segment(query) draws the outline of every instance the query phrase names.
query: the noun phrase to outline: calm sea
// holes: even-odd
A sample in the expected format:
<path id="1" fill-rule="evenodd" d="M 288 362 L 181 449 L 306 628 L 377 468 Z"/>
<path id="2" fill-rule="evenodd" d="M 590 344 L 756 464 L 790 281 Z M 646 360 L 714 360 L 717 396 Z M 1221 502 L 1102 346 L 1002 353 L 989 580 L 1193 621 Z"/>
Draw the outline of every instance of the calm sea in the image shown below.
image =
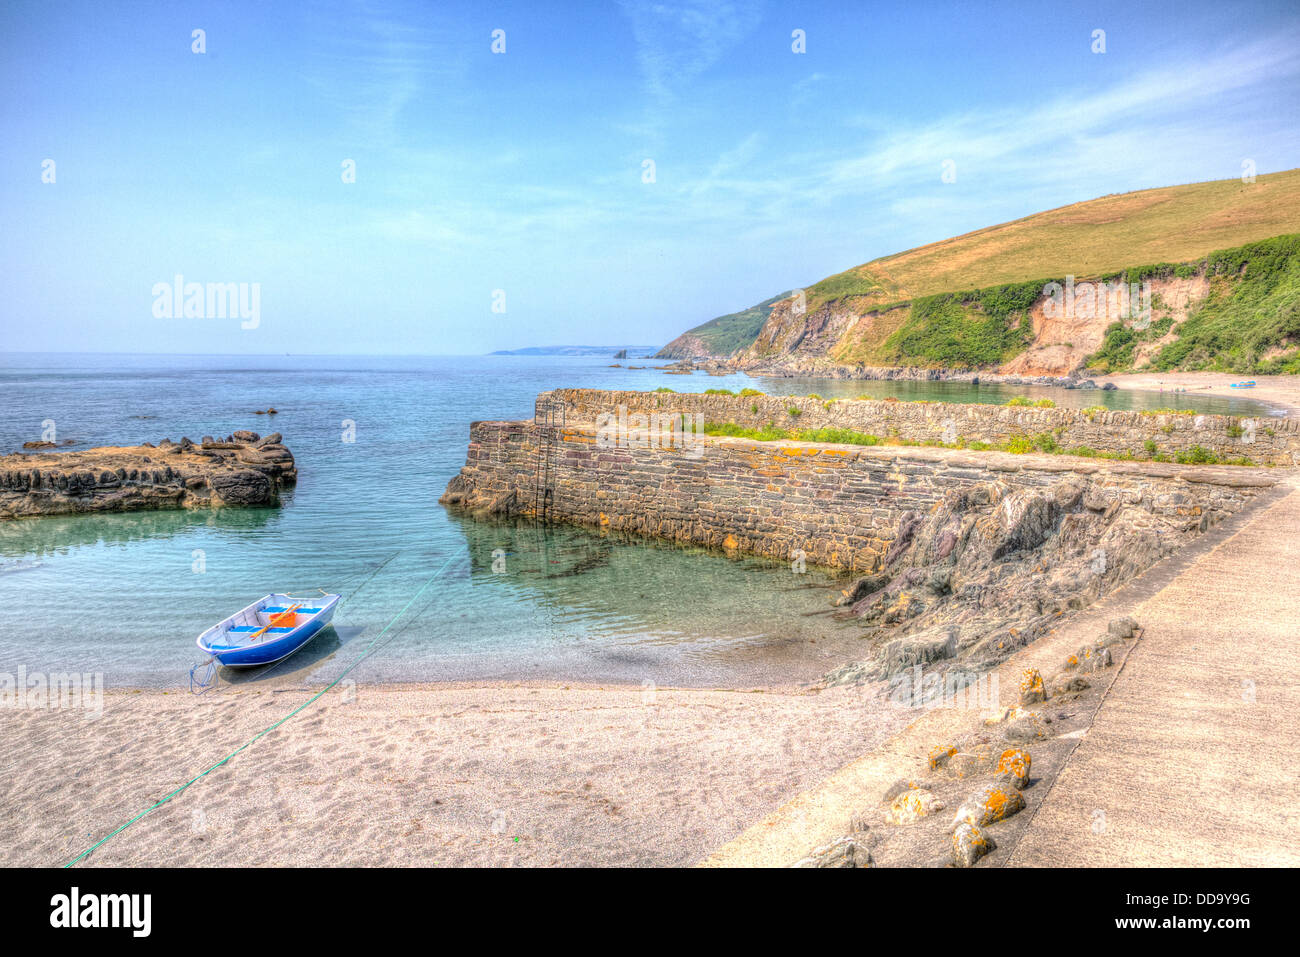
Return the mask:
<path id="1" fill-rule="evenodd" d="M 560 386 L 643 389 L 666 385 L 680 391 L 751 386 L 772 393 L 882 396 L 1000 402 L 1015 394 L 1049 395 L 1060 404 L 1196 408 L 1204 411 L 1265 412 L 1250 400 L 957 385 L 667 376 L 656 369 L 610 368 L 611 359 L 595 357 L 278 357 L 0 355 L 0 451 L 40 437 L 47 421 L 79 447 L 227 434 L 235 430 L 280 431 L 296 457 L 301 480 L 277 509 L 149 512 L 0 521 L 0 671 L 102 672 L 108 686 L 182 686 L 200 655 L 193 638 L 210 624 L 270 591 L 336 590 L 345 595 L 332 628 L 270 674 L 248 673 L 230 680 L 316 683 L 332 679 L 367 647 L 373 651 L 349 677 L 364 681 L 542 678 L 698 685 L 814 677 L 855 652 L 856 633 L 826 616 L 835 579 L 813 568 L 798 576 L 786 565 L 573 530 L 477 522 L 448 513 L 436 500 L 463 462 L 471 420 L 528 418 L 537 392 Z M 275 418 L 253 414 L 271 405 Z"/>

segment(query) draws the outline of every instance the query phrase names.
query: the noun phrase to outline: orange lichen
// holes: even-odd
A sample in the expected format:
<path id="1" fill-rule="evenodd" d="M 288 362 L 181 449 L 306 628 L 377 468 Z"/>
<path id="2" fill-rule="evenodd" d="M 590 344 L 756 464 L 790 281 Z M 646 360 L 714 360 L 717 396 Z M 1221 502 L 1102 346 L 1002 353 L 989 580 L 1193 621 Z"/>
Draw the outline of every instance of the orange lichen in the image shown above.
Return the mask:
<path id="1" fill-rule="evenodd" d="M 945 746 L 942 745 L 932 748 L 929 754 L 928 759 L 929 768 L 933 770 L 937 769 L 945 764 L 949 759 L 957 754 L 957 749 L 951 745 Z"/>
<path id="2" fill-rule="evenodd" d="M 1009 774 L 1014 778 L 1017 788 L 1022 788 L 1027 781 L 1031 765 L 1031 758 L 1029 752 L 1020 748 L 1011 748 L 1006 750 L 1000 755 L 996 772 Z"/>
<path id="3" fill-rule="evenodd" d="M 1022 705 L 1046 700 L 1046 692 L 1041 674 L 1037 669 L 1029 668 L 1022 672 L 1019 687 Z"/>

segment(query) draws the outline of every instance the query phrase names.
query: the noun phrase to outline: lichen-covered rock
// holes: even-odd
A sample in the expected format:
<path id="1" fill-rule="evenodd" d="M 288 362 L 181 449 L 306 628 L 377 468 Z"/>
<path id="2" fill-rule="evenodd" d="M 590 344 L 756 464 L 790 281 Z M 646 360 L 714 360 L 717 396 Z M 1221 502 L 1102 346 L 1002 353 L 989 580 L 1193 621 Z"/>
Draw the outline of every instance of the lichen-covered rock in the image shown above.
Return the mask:
<path id="1" fill-rule="evenodd" d="M 1110 620 L 1108 624 L 1108 635 L 1126 640 L 1132 637 L 1136 631 L 1138 627 L 1136 620 L 1131 617 L 1126 616 Z"/>
<path id="2" fill-rule="evenodd" d="M 885 803 L 889 803 L 900 794 L 912 789 L 920 788 L 921 786 L 917 781 L 909 779 L 899 779 L 893 783 L 884 795 L 884 799 Z"/>
<path id="3" fill-rule="evenodd" d="M 1060 697 L 1068 695 L 1076 695 L 1089 688 L 1090 684 L 1086 679 L 1076 674 L 1065 673 L 1055 677 L 1050 684 L 1052 697 Z"/>
<path id="4" fill-rule="evenodd" d="M 1020 703 L 1022 707 L 1045 701 L 1047 696 L 1042 677 L 1038 669 L 1031 668 L 1023 670 L 1019 683 Z"/>
<path id="5" fill-rule="evenodd" d="M 965 822 L 979 828 L 1003 820 L 1025 808 L 1025 801 L 1018 790 L 1001 783 L 993 783 L 985 786 L 972 793 L 960 806 L 952 822 L 954 828 Z"/>
<path id="6" fill-rule="evenodd" d="M 959 752 L 950 759 L 946 767 L 947 773 L 951 776 L 959 778 L 966 778 L 986 773 L 992 769 L 996 758 L 991 748 L 986 745 Z"/>
<path id="7" fill-rule="evenodd" d="M 1110 648 L 1104 646 L 1099 648 L 1095 649 L 1088 662 L 1088 670 L 1097 671 L 1109 667 L 1113 664 L 1113 657 Z"/>
<path id="8" fill-rule="evenodd" d="M 1007 775 L 1016 789 L 1021 790 L 1028 786 L 1031 763 L 1031 757 L 1029 752 L 1022 748 L 1011 748 L 1002 752 L 999 758 L 996 770 L 999 774 Z"/>
<path id="9" fill-rule="evenodd" d="M 929 791 L 921 788 L 906 791 L 894 798 L 885 814 L 889 824 L 900 825 L 910 824 L 936 811 L 943 809 L 944 805 Z"/>
<path id="10" fill-rule="evenodd" d="M 1005 724 L 1002 729 L 1002 737 L 1007 741 L 1014 744 L 1026 744 L 1049 737 L 1044 719 L 1032 712 L 1028 712 L 1023 716 Z"/>
<path id="11" fill-rule="evenodd" d="M 958 753 L 957 749 L 950 745 L 939 745 L 931 749 L 927 759 L 930 770 L 936 770 L 944 766 L 952 757 Z"/>
<path id="12" fill-rule="evenodd" d="M 818 848 L 806 857 L 796 862 L 792 866 L 798 868 L 859 868 L 872 866 L 873 862 L 870 852 L 859 844 L 853 837 L 843 837 L 828 845 Z"/>
<path id="13" fill-rule="evenodd" d="M 985 719 L 984 724 L 989 726 L 1001 724 L 1007 722 L 1012 722 L 1032 715 L 1032 712 L 1027 711 L 1017 706 L 1012 707 L 1003 707 L 996 710 Z"/>
<path id="14" fill-rule="evenodd" d="M 962 823 L 957 827 L 952 836 L 953 858 L 956 867 L 971 867 L 996 847 L 995 842 L 978 827 L 967 823 Z"/>

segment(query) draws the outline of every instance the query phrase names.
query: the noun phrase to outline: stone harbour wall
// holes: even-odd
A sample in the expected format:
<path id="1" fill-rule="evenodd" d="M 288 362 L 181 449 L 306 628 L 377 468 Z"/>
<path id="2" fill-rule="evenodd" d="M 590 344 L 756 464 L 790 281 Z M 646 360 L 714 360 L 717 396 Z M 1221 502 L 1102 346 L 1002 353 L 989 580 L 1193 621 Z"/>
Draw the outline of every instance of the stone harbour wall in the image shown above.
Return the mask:
<path id="1" fill-rule="evenodd" d="M 561 389 L 539 394 L 536 408 L 563 407 L 568 424 L 595 423 L 601 414 L 617 414 L 620 406 L 630 413 L 703 414 L 706 422 L 733 423 L 746 428 L 760 428 L 770 424 L 789 429 L 843 428 L 878 436 L 920 442 L 1003 444 L 1012 438 L 1052 433 L 1063 448 L 1088 447 L 1102 452 L 1148 456 L 1147 441 L 1154 442 L 1158 453 L 1172 455 L 1198 446 L 1226 458 L 1244 457 L 1260 465 L 1293 466 L 1300 464 L 1300 418 L 1224 416 L 1112 411 L 1086 413 L 1081 409 L 1016 407 L 983 404 L 865 400 L 831 400 L 784 396 L 741 396 L 576 389 Z"/>
<path id="2" fill-rule="evenodd" d="M 788 561 L 803 555 L 808 563 L 866 572 L 876 571 L 905 510 L 928 511 L 951 490 L 980 482 L 1001 481 L 1016 487 L 1048 486 L 1072 473 L 1087 479 L 1089 508 L 1101 510 L 1139 504 L 1157 521 L 1204 530 L 1282 477 L 1276 470 L 1093 460 L 1062 456 L 1018 455 L 924 447 L 867 447 L 708 437 L 695 451 L 678 447 L 602 447 L 592 425 L 541 426 L 526 422 L 473 422 L 465 467 L 451 481 L 441 501 L 486 515 L 536 514 L 541 497 L 536 476 L 549 447 L 552 497 L 545 512 L 548 519 L 721 548 Z M 584 413 L 604 408 L 605 397 L 643 396 L 639 393 L 580 393 L 570 396 Z M 584 404 L 599 396 L 600 406 Z"/>

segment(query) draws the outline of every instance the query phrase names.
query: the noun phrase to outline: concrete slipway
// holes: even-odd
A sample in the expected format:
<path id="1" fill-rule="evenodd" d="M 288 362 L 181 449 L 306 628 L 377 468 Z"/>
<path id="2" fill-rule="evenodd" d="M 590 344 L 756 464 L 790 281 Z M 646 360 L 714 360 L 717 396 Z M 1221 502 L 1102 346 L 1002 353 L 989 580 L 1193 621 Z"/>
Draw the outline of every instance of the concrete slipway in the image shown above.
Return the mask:
<path id="1" fill-rule="evenodd" d="M 1108 672 L 1109 688 L 1056 739 L 1029 746 L 1044 774 L 1025 794 L 1027 808 L 993 828 L 999 848 L 977 866 L 1300 866 L 1300 771 L 1295 756 L 1300 743 L 1300 478 L 1279 473 L 1279 483 L 1254 506 L 1231 518 L 1144 575 L 1009 659 L 998 672 L 1004 704 L 1012 704 L 1020 673 L 1030 666 L 1052 675 L 1067 655 L 1105 631 L 1107 620 L 1123 614 L 1135 617 L 1144 630 Z M 979 729 L 984 716 L 970 710 L 940 709 L 924 713 L 891 742 L 854 762 L 750 828 L 701 862 L 704 866 L 787 865 L 849 832 L 853 818 L 879 806 L 887 787 L 900 779 L 919 775 L 930 748 Z M 904 857 L 878 863 L 937 863 L 945 853 L 935 820 L 932 835 L 919 829 Z"/>

